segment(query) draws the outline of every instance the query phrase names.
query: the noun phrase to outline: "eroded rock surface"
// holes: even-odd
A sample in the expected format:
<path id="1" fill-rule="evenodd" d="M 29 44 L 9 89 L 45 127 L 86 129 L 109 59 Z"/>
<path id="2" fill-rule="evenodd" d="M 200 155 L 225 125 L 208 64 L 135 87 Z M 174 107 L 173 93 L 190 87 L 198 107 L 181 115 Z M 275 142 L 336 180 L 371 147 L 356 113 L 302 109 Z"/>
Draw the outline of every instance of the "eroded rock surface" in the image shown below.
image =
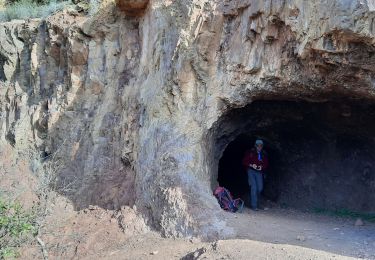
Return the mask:
<path id="1" fill-rule="evenodd" d="M 1 138 L 0 151 L 16 158 L 26 151 L 38 153 L 37 159 L 30 159 L 30 164 L 36 160 L 42 164 L 52 160 L 57 178 L 57 191 L 71 199 L 76 208 L 84 208 L 91 204 L 110 209 L 135 204 L 150 223 L 168 236 L 182 236 L 199 235 L 206 238 L 224 237 L 231 234 L 210 191 L 216 182 L 218 161 L 226 145 L 241 132 L 239 128 L 221 128 L 228 112 L 235 108 L 241 108 L 255 100 L 268 99 L 322 102 L 339 97 L 374 100 L 374 24 L 375 7 L 372 1 L 317 0 L 311 1 L 288 0 L 270 1 L 206 1 L 202 0 L 160 1 L 145 1 L 122 1 L 120 9 L 111 3 L 92 18 L 78 17 L 74 18 L 63 12 L 42 21 L 4 23 L 0 25 L 0 112 L 0 134 Z M 130 17 L 120 10 L 131 11 L 146 10 L 138 17 Z M 32 167 L 35 173 L 41 168 Z"/>

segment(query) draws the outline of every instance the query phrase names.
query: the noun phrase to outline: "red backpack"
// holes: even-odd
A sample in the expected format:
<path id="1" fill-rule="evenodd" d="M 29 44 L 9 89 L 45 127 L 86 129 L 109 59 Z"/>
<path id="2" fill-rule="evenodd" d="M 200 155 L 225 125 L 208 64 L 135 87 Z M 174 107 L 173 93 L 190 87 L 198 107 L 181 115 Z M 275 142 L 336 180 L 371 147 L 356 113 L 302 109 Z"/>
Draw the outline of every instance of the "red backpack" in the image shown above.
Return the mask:
<path id="1" fill-rule="evenodd" d="M 230 193 L 226 188 L 218 186 L 213 193 L 215 197 L 216 197 L 221 208 L 227 211 L 233 212 L 237 212 L 237 211 L 241 212 L 243 208 L 244 204 L 243 200 L 239 198 L 237 199 L 233 199 Z"/>

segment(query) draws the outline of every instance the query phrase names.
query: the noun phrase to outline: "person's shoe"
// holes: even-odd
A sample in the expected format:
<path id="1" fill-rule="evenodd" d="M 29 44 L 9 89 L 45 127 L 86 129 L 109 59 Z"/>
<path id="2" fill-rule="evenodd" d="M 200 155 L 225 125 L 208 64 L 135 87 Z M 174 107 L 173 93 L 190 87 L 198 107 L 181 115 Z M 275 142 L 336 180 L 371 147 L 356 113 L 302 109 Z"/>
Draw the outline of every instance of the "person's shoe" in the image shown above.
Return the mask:
<path id="1" fill-rule="evenodd" d="M 256 208 L 252 208 L 253 211 L 259 211 L 259 209 L 255 207 Z"/>

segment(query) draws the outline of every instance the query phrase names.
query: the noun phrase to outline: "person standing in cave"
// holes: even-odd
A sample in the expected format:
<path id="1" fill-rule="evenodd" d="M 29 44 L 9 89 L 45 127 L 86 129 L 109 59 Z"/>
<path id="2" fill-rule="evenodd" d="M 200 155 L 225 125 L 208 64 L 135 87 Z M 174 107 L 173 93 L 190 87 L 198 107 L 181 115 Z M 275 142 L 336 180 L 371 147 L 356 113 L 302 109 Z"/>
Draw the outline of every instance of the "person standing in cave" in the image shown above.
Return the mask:
<path id="1" fill-rule="evenodd" d="M 263 141 L 259 139 L 255 141 L 255 146 L 253 149 L 246 151 L 245 155 L 243 159 L 243 164 L 246 169 L 248 177 L 248 182 L 251 187 L 250 197 L 251 201 L 251 209 L 258 211 L 258 198 L 260 194 L 263 189 L 263 180 L 265 171 L 268 166 L 268 160 L 267 155 L 263 149 Z"/>

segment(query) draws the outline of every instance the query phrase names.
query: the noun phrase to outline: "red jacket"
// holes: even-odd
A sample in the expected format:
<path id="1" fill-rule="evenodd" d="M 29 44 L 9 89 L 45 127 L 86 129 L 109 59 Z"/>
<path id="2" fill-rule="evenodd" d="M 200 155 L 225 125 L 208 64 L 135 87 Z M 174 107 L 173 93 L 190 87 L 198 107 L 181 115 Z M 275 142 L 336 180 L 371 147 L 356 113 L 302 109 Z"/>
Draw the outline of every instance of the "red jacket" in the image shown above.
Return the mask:
<path id="1" fill-rule="evenodd" d="M 259 160 L 258 153 L 256 149 L 252 149 L 247 151 L 246 152 L 242 162 L 244 166 L 247 170 L 249 168 L 253 169 L 254 168 L 248 165 L 252 164 L 250 165 L 254 164 L 256 165 L 258 169 L 257 170 L 262 172 L 266 170 L 268 166 L 268 160 L 267 156 L 263 150 L 261 152 L 261 160 Z M 261 170 L 259 170 L 258 166 L 261 166 Z"/>

